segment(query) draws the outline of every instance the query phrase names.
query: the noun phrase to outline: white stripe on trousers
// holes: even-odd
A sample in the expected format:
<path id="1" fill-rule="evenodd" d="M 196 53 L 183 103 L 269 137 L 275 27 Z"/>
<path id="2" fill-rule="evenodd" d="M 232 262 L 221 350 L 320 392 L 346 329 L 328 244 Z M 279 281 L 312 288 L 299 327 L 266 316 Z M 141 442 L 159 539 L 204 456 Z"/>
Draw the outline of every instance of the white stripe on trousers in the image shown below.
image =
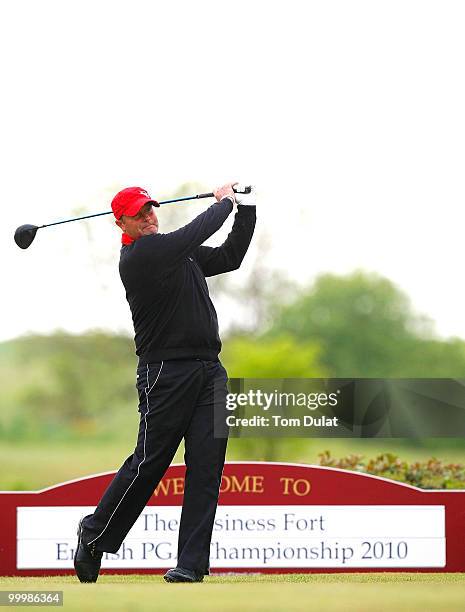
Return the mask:
<path id="1" fill-rule="evenodd" d="M 155 381 L 149 389 L 149 366 L 147 363 L 147 385 L 145 389 L 147 408 L 146 412 L 144 415 L 145 428 L 144 431 L 143 458 L 139 464 L 137 468 L 137 473 L 124 493 L 121 499 L 115 508 L 103 530 L 98 536 L 88 543 L 88 545 L 93 543 L 102 536 L 121 503 L 129 490 L 139 475 L 141 465 L 145 462 L 146 456 L 146 444 L 147 422 L 146 418 L 149 411 L 149 395 L 152 390 L 155 386 L 161 373 L 164 362 L 162 360 L 159 371 L 155 380 Z"/>

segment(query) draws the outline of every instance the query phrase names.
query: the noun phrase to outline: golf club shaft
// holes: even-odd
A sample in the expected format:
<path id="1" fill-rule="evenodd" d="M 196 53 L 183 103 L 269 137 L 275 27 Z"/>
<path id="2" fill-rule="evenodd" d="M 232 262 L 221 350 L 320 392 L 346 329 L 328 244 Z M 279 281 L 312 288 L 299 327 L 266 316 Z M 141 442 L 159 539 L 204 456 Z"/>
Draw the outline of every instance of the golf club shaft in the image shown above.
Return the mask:
<path id="1" fill-rule="evenodd" d="M 173 203 L 186 201 L 196 199 L 201 199 L 205 198 L 214 197 L 214 193 L 212 192 L 200 194 L 167 200 L 157 202 L 161 205 Z M 112 214 L 113 211 L 105 211 L 107 212 L 98 213 L 79 217 L 65 220 L 42 225 L 38 228 L 43 228 L 75 221 L 101 216 L 105 215 Z M 251 188 L 248 186 L 241 188 L 233 188 L 235 193 L 246 194 L 251 192 Z"/>

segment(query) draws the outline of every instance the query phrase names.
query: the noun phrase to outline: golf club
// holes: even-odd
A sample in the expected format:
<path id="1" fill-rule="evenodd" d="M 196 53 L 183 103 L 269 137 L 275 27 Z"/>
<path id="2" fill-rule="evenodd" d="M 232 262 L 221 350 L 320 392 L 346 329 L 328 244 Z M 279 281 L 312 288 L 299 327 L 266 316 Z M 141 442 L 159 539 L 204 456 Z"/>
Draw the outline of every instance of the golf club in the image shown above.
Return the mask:
<path id="1" fill-rule="evenodd" d="M 111 214 L 114 211 L 108 211 L 106 212 L 98 213 L 70 219 L 55 222 L 39 226 L 28 224 L 23 225 L 17 228 L 14 235 L 14 239 L 17 245 L 22 249 L 26 249 L 30 246 L 34 239 L 38 229 L 85 219 Z M 160 205 L 169 204 L 177 202 L 181 202 L 196 199 L 200 199 L 214 197 L 213 192 L 199 194 L 157 202 Z M 251 193 L 251 186 L 238 186 L 233 188 L 234 192 L 240 194 L 247 194 Z"/>

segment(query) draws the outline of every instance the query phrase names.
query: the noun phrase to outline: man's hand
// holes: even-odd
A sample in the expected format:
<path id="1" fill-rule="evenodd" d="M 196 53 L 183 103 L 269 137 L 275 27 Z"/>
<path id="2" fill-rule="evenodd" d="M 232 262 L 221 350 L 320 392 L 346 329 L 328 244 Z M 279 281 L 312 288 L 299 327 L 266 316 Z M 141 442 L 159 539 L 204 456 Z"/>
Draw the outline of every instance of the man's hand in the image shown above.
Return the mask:
<path id="1" fill-rule="evenodd" d="M 213 192 L 217 202 L 219 202 L 226 197 L 230 197 L 234 205 L 236 202 L 235 194 L 233 190 L 233 187 L 238 184 L 237 180 L 236 182 L 230 183 L 216 189 Z"/>

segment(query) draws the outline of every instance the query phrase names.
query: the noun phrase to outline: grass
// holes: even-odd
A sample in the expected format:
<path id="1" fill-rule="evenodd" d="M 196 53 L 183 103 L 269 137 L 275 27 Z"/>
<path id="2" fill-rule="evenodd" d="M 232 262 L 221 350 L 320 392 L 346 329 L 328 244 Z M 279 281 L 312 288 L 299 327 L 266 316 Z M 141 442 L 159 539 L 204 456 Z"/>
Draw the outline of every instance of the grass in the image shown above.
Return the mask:
<path id="1" fill-rule="evenodd" d="M 133 452 L 132 442 L 136 432 L 129 432 L 128 438 L 113 442 L 103 442 L 87 438 L 83 436 L 82 440 L 63 442 L 0 442 L 0 490 L 36 490 L 72 479 L 97 473 L 118 469 L 127 456 Z M 450 447 L 432 450 L 424 446 L 410 446 L 398 440 L 343 440 L 331 439 L 310 441 L 295 439 L 280 450 L 275 460 L 303 463 L 318 464 L 318 453 L 326 449 L 330 450 L 333 456 L 340 457 L 352 453 L 360 453 L 370 457 L 384 451 L 396 453 L 403 459 L 410 461 L 427 459 L 434 455 L 448 462 L 465 463 L 465 449 Z M 264 459 L 259 452 L 247 454 L 237 444 L 237 440 L 230 440 L 227 459 L 232 460 L 245 460 L 251 456 L 258 460 Z M 183 451 L 182 446 L 175 457 L 174 462 L 183 462 Z"/>
<path id="2" fill-rule="evenodd" d="M 209 576 L 203 584 L 165 584 L 161 576 L 145 575 L 102 575 L 96 584 L 79 584 L 74 576 L 34 578 L 1 577 L 0 590 L 64 590 L 64 607 L 65 611 L 100 610 L 131 611 L 162 610 L 166 612 L 184 611 L 193 612 L 235 612 L 239 609 L 244 612 L 305 611 L 315 610 L 329 612 L 401 611 L 418 612 L 441 610 L 451 612 L 464 610 L 465 592 L 465 574 L 389 573 L 357 574 L 310 574 Z"/>

